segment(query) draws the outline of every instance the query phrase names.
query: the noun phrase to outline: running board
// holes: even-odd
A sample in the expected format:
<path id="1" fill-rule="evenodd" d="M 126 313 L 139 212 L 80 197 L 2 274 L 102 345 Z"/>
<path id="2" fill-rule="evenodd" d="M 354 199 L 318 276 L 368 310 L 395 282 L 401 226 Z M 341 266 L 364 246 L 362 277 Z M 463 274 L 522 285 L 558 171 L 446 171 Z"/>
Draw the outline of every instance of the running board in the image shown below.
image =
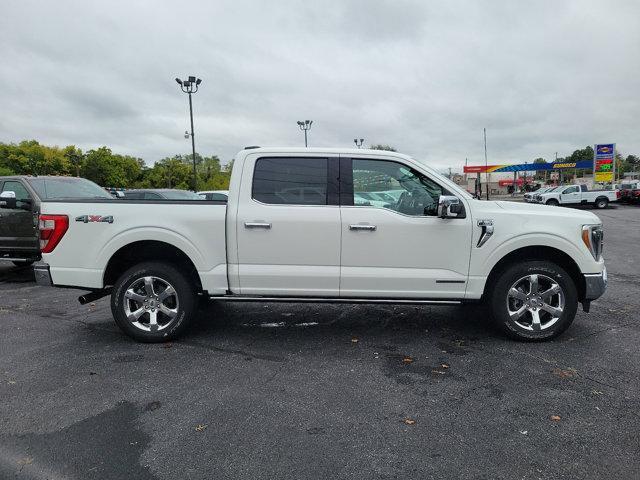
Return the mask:
<path id="1" fill-rule="evenodd" d="M 427 304 L 450 305 L 457 305 L 462 304 L 462 301 L 456 300 L 434 300 L 418 299 L 386 298 L 382 299 L 376 298 L 338 298 L 316 297 L 278 297 L 231 295 L 226 295 L 222 296 L 211 296 L 210 299 L 217 300 L 239 302 L 271 302 L 294 303 L 352 303 L 375 304 Z"/>

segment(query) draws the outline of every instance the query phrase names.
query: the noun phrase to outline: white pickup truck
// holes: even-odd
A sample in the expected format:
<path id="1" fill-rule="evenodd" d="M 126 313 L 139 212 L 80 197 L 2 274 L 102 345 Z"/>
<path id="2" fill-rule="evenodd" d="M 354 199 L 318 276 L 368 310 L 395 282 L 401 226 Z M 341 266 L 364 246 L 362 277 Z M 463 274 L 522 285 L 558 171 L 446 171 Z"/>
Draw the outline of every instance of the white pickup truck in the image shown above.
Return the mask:
<path id="1" fill-rule="evenodd" d="M 565 205 L 593 205 L 599 209 L 603 209 L 607 207 L 610 202 L 618 201 L 620 195 L 618 190 L 589 190 L 586 185 L 570 185 L 558 188 L 537 194 L 532 198 L 534 202 L 552 206 Z"/>
<path id="2" fill-rule="evenodd" d="M 602 253 L 603 226 L 597 216 L 589 212 L 527 204 L 476 200 L 461 188 L 418 161 L 402 154 L 369 150 L 293 148 L 251 148 L 236 155 L 227 203 L 203 201 L 88 200 L 43 200 L 40 210 L 42 261 L 34 266 L 39 284 L 83 288 L 92 292 L 79 298 L 83 303 L 111 294 L 111 309 L 118 326 L 132 338 L 149 343 L 176 338 L 194 317 L 199 295 L 220 301 L 378 302 L 444 304 L 486 301 L 497 324 L 507 334 L 515 339 L 544 340 L 560 334 L 572 323 L 580 301 L 587 312 L 591 301 L 604 294 L 607 278 Z M 353 200 L 369 192 L 391 192 L 388 204 L 359 204 Z"/>

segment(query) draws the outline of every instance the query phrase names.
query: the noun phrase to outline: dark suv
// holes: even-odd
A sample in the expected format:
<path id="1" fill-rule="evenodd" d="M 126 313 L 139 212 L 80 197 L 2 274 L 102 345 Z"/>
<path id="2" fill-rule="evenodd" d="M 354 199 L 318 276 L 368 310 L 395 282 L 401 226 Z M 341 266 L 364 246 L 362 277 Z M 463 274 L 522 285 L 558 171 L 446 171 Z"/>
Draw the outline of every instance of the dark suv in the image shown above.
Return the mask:
<path id="1" fill-rule="evenodd" d="M 30 264 L 40 258 L 39 225 L 40 200 L 103 198 L 113 199 L 113 196 L 91 181 L 77 177 L 31 176 L 0 177 L 0 259 L 12 261 L 16 265 Z"/>

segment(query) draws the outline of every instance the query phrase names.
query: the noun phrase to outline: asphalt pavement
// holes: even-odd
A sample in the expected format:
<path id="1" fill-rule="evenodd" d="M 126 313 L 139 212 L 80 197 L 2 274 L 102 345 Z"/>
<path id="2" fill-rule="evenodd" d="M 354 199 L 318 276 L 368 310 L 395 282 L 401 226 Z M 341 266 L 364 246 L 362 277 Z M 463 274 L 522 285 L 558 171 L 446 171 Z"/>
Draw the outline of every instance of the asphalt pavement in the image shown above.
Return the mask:
<path id="1" fill-rule="evenodd" d="M 0 264 L 0 479 L 43 479 L 394 479 L 547 479 L 640 479 L 640 207 L 619 206 L 595 212 L 605 223 L 605 250 L 610 284 L 605 296 L 592 304 L 591 314 L 580 311 L 573 326 L 557 340 L 536 345 L 507 340 L 488 327 L 483 311 L 476 307 L 235 303 L 203 305 L 197 322 L 184 339 L 170 344 L 138 345 L 119 332 L 112 319 L 107 298 L 82 307 L 76 300 L 81 291 L 36 287 L 30 269 Z"/>

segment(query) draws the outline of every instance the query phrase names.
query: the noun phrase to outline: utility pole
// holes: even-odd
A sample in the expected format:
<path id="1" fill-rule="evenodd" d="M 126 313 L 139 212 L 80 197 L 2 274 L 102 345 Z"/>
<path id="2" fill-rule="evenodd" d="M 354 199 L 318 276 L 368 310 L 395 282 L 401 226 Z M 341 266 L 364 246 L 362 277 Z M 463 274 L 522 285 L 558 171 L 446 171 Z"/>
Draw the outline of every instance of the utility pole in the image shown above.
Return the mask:
<path id="1" fill-rule="evenodd" d="M 486 182 L 485 186 L 486 190 L 486 200 L 489 200 L 489 179 L 488 166 L 487 153 L 486 132 L 486 128 L 483 128 L 484 138 L 484 144 L 485 166 L 485 178 Z"/>
<path id="2" fill-rule="evenodd" d="M 197 182 L 196 159 L 194 132 L 193 110 L 192 105 L 192 93 L 196 93 L 202 81 L 201 79 L 194 76 L 189 76 L 187 80 L 182 80 L 178 78 L 175 79 L 180 86 L 182 91 L 188 94 L 189 98 L 190 121 L 191 127 L 191 134 L 190 132 L 192 147 L 193 171 L 193 192 L 197 191 Z M 187 136 L 189 132 L 185 132 L 185 136 Z"/>
<path id="3" fill-rule="evenodd" d="M 364 140 L 363 138 L 360 138 L 358 142 L 358 139 L 354 139 L 354 142 L 358 149 L 360 149 L 362 147 Z"/>

